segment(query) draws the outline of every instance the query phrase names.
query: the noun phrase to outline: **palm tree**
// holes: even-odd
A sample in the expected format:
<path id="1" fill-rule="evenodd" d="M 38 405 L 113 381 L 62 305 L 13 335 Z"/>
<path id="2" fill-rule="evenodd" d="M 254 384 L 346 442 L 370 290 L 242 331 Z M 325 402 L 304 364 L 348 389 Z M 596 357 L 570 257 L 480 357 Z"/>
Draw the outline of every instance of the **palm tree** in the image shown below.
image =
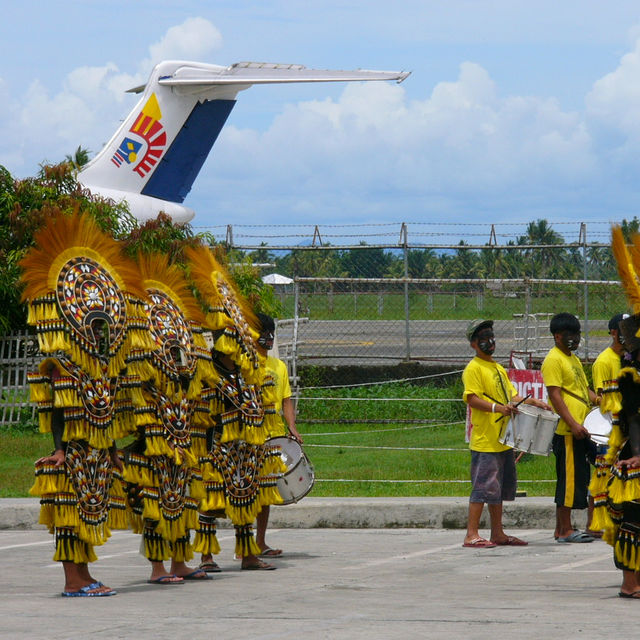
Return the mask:
<path id="1" fill-rule="evenodd" d="M 565 241 L 562 236 L 554 230 L 544 218 L 528 224 L 525 236 L 518 238 L 518 245 L 545 245 L 534 249 L 522 251 L 530 270 L 529 275 L 533 277 L 543 278 L 553 271 L 562 270 L 561 266 L 565 260 L 566 254 L 565 250 L 551 248 L 550 245 L 561 244 Z"/>
<path id="2" fill-rule="evenodd" d="M 78 147 L 73 155 L 67 154 L 64 159 L 75 168 L 73 169 L 79 170 L 86 165 L 89 161 L 89 157 L 90 151 L 80 146 Z"/>

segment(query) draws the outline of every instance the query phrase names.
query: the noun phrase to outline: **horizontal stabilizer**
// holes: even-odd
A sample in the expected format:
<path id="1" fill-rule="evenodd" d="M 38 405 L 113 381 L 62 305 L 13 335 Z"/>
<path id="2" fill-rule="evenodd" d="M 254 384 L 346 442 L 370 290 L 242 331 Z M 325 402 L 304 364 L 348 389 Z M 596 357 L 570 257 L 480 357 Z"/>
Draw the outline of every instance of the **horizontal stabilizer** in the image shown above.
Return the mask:
<path id="1" fill-rule="evenodd" d="M 401 82 L 409 76 L 411 72 L 364 70 L 330 70 L 308 69 L 302 65 L 249 62 L 241 62 L 225 67 L 210 65 L 206 69 L 203 65 L 191 66 L 186 63 L 171 75 L 158 78 L 158 83 L 165 86 L 180 87 L 227 85 L 243 85 L 312 82 L 388 81 Z M 140 92 L 145 89 L 144 85 L 128 90 L 132 92 Z"/>

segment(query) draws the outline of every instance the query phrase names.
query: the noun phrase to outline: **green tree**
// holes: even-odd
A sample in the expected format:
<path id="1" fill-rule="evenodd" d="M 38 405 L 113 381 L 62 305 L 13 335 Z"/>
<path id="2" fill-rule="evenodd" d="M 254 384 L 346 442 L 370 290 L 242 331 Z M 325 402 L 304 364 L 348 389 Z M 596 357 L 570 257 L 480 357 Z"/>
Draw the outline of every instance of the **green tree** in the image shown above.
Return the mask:
<path id="1" fill-rule="evenodd" d="M 357 278 L 383 278 L 389 267 L 393 259 L 392 255 L 381 248 L 366 248 L 366 242 L 361 242 L 362 249 L 349 249 L 342 254 L 342 266 L 344 271 L 348 277 Z"/>
<path id="2" fill-rule="evenodd" d="M 20 301 L 21 290 L 19 284 L 20 270 L 18 264 L 33 243 L 33 234 L 43 226 L 51 215 L 58 211 L 70 213 L 77 210 L 87 211 L 94 217 L 102 230 L 116 237 L 124 237 L 136 224 L 125 205 L 117 205 L 98 197 L 92 196 L 75 181 L 72 167 L 68 162 L 57 165 L 44 165 L 36 177 L 16 181 L 4 167 L 0 167 L 0 330 L 5 331 L 26 328 L 26 310 Z"/>
<path id="3" fill-rule="evenodd" d="M 620 226 L 626 242 L 630 243 L 632 236 L 640 231 L 640 221 L 635 215 L 632 220 L 628 221 L 624 218 Z"/>
<path id="4" fill-rule="evenodd" d="M 567 265 L 562 265 L 567 259 L 567 252 L 562 249 L 554 249 L 552 245 L 563 244 L 564 240 L 562 236 L 551 228 L 547 220 L 541 219 L 528 224 L 525 236 L 518 238 L 518 245 L 538 245 L 528 250 L 523 250 L 523 256 L 526 273 L 529 277 L 540 278 L 554 277 L 551 274 L 565 272 Z"/>

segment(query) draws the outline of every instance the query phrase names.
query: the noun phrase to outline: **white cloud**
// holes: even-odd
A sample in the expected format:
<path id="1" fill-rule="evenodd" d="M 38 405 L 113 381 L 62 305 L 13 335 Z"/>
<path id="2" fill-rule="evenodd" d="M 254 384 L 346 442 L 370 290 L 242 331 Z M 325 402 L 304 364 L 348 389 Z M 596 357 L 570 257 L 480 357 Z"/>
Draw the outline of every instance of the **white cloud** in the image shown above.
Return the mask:
<path id="1" fill-rule="evenodd" d="M 637 136 L 640 132 L 640 120 L 637 115 L 640 109 L 640 84 L 637 80 L 640 76 L 640 39 L 638 39 L 633 50 L 622 57 L 617 68 L 594 83 L 593 88 L 586 98 L 586 103 L 589 116 L 608 127 L 616 128 L 627 135 Z"/>
<path id="2" fill-rule="evenodd" d="M 216 154 L 216 167 L 231 179 L 234 173 L 246 181 L 247 170 L 258 185 L 283 183 L 294 193 L 325 188 L 374 192 L 383 189 L 397 192 L 429 193 L 502 192 L 517 188 L 533 192 L 544 184 L 558 187 L 589 178 L 595 166 L 588 133 L 578 113 L 564 113 L 555 100 L 523 97 L 497 98 L 494 84 L 487 71 L 477 64 L 462 63 L 458 80 L 436 84 L 429 97 L 421 101 L 408 101 L 404 86 L 385 83 L 357 83 L 346 86 L 338 100 L 311 101 L 287 105 L 265 133 L 257 135 L 231 128 L 224 130 Z M 405 82 L 420 81 L 411 77 Z"/>
<path id="3" fill-rule="evenodd" d="M 126 116 L 127 101 L 130 109 L 134 103 L 125 91 L 145 82 L 154 63 L 167 58 L 202 59 L 210 51 L 221 46 L 221 35 L 215 26 L 203 18 L 189 18 L 180 25 L 170 28 L 160 40 L 149 47 L 149 58 L 141 63 L 134 74 L 121 71 L 115 63 L 107 62 L 101 66 L 82 66 L 71 71 L 66 77 L 61 91 L 52 96 L 40 81 L 34 80 L 24 96 L 5 103 L 2 114 L 8 132 L 4 139 L 0 160 L 19 174 L 30 166 L 36 166 L 42 162 L 58 162 L 80 145 L 96 153 L 115 131 L 121 119 Z"/>
<path id="4" fill-rule="evenodd" d="M 323 84 L 314 86 L 320 99 L 285 103 L 264 131 L 253 125 L 234 125 L 234 116 L 223 130 L 202 175 L 197 178 L 193 194 L 216 203 L 210 208 L 226 221 L 236 220 L 234 211 L 262 211 L 283 217 L 332 211 L 337 216 L 348 207 L 359 207 L 373 215 L 406 210 L 419 211 L 429 202 L 454 210 L 457 203 L 473 201 L 484 209 L 516 202 L 560 202 L 578 192 L 596 193 L 603 199 L 629 176 L 629 199 L 638 192 L 633 183 L 639 164 L 640 120 L 636 117 L 640 109 L 640 39 L 612 71 L 598 80 L 586 98 L 584 111 L 566 112 L 555 98 L 503 94 L 488 69 L 474 62 L 462 62 L 457 78 L 423 87 L 424 77 L 414 74 L 401 85 L 379 82 L 347 84 L 337 98 L 324 98 Z M 171 28 L 148 49 L 148 56 L 135 68 L 123 70 L 113 62 L 73 68 L 56 94 L 35 79 L 23 96 L 13 96 L 0 85 L 0 161 L 20 176 L 22 168 L 31 173 L 42 160 L 58 161 L 81 144 L 95 153 L 112 134 L 135 100 L 125 90 L 145 82 L 152 65 L 163 59 L 178 58 L 204 60 L 223 44 L 219 29 L 203 18 L 190 18 Z M 239 101 L 253 100 L 260 88 L 240 93 Z"/>
<path id="5" fill-rule="evenodd" d="M 174 59 L 181 60 L 205 60 L 209 53 L 222 47 L 222 36 L 219 30 L 209 21 L 200 17 L 186 19 L 181 25 L 171 27 L 161 39 L 149 47 L 150 57 L 142 64 L 148 71 L 156 64 L 164 60 Z"/>

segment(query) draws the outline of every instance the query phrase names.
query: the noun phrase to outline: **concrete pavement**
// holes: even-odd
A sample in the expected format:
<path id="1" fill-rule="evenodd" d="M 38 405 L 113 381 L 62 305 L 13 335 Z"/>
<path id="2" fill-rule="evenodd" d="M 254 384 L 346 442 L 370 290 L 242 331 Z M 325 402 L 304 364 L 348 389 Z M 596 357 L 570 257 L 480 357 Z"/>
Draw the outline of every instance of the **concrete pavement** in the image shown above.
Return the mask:
<path id="1" fill-rule="evenodd" d="M 8 529 L 0 531 L 0 556 L 3 578 L 0 584 L 0 637 L 15 640 L 42 638 L 50 640 L 135 638 L 141 640 L 178 640 L 219 636 L 226 640 L 309 639 L 384 640 L 395 639 L 492 639 L 509 636 L 524 639 L 568 638 L 599 639 L 607 635 L 629 632 L 640 611 L 640 602 L 617 598 L 621 572 L 614 570 L 610 547 L 601 541 L 584 544 L 557 544 L 546 529 L 520 529 L 517 534 L 529 541 L 529 547 L 462 548 L 463 531 L 447 529 L 401 528 L 395 529 L 275 528 L 268 531 L 271 544 L 285 549 L 283 557 L 273 560 L 277 571 L 245 572 L 233 558 L 233 530 L 219 531 L 222 553 L 216 558 L 224 570 L 208 582 L 190 582 L 177 586 L 148 585 L 149 565 L 138 553 L 139 537 L 129 532 L 116 532 L 105 546 L 98 549 L 99 561 L 90 567 L 94 577 L 118 590 L 118 595 L 107 598 L 61 598 L 62 570 L 52 559 L 52 537 L 43 529 Z"/>

